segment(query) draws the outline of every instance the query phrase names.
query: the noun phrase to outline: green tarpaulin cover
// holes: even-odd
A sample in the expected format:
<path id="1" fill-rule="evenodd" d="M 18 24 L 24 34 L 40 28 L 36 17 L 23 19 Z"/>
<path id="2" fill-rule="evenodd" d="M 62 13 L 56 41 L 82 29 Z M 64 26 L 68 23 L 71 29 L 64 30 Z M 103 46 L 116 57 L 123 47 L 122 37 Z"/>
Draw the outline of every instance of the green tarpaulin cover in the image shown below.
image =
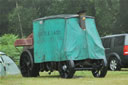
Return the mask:
<path id="1" fill-rule="evenodd" d="M 71 60 L 75 60 L 94 59 L 105 59 L 105 55 L 103 46 L 102 45 L 99 35 L 97 31 L 95 23 L 94 18 L 86 17 L 85 23 L 86 29 L 86 30 L 81 29 L 79 25 L 79 18 L 77 17 L 64 18 L 60 17 L 62 18 L 52 18 L 35 20 L 33 23 L 34 43 L 34 59 L 35 63 L 47 62 L 52 61 L 58 61 Z"/>

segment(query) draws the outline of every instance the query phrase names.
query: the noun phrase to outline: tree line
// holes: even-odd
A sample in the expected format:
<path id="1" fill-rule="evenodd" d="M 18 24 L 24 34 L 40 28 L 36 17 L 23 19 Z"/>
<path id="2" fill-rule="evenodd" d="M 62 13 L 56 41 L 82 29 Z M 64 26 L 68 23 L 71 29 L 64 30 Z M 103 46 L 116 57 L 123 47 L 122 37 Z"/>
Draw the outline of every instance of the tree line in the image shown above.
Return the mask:
<path id="1" fill-rule="evenodd" d="M 97 28 L 101 36 L 107 35 L 109 34 L 124 33 L 128 33 L 128 28 L 127 30 L 128 24 L 127 25 L 128 19 L 128 12 L 127 8 L 128 4 L 128 0 L 0 0 L 0 36 L 2 36 L 4 34 L 12 33 L 17 35 L 21 37 L 24 36 L 28 36 L 32 31 L 32 23 L 34 19 L 40 18 L 46 16 L 61 14 L 75 14 L 79 11 L 82 10 L 86 10 L 86 14 L 90 16 L 94 16 L 96 21 Z"/>

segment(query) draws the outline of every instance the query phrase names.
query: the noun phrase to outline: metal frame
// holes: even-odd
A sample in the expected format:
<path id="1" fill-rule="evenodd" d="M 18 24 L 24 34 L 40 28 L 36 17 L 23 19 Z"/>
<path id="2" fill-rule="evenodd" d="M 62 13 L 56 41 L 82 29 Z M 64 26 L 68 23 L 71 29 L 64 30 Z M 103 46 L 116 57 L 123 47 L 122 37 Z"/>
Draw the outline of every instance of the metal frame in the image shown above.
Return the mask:
<path id="1" fill-rule="evenodd" d="M 39 18 L 32 21 L 37 21 L 42 20 L 51 19 L 62 18 L 66 19 L 70 18 L 79 17 L 79 15 L 77 14 L 60 14 L 62 15 L 57 15 L 42 17 L 44 18 Z M 95 18 L 91 16 L 90 16 L 86 16 L 86 18 Z"/>

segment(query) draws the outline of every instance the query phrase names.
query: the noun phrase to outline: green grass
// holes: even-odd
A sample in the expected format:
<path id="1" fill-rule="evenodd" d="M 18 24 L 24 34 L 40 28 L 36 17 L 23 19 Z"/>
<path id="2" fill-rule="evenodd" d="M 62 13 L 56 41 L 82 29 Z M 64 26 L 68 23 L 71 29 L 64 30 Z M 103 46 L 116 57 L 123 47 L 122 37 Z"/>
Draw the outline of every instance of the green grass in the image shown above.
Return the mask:
<path id="1" fill-rule="evenodd" d="M 78 70 L 75 74 L 74 78 L 70 79 L 64 79 L 60 78 L 58 72 L 54 72 L 50 75 L 49 76 L 47 72 L 44 72 L 40 73 L 41 75 L 40 77 L 32 78 L 25 78 L 20 75 L 11 76 L 7 76 L 0 78 L 0 85 L 128 85 L 128 71 L 115 71 L 117 72 L 108 71 L 108 72 L 105 78 L 95 78 L 93 77 L 91 72 L 89 71 L 79 71 L 78 73 Z"/>

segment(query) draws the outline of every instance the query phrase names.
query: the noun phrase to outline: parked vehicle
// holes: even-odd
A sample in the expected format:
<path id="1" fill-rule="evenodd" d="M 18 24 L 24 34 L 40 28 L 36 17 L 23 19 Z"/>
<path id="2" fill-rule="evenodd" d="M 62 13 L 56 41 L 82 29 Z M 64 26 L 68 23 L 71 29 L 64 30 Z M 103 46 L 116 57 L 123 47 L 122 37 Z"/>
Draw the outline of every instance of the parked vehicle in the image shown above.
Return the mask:
<path id="1" fill-rule="evenodd" d="M 39 71 L 49 71 L 49 74 L 55 70 L 59 71 L 61 77 L 64 78 L 72 78 L 75 72 L 75 71 L 82 70 L 88 70 L 92 71 L 93 76 L 96 77 L 105 77 L 105 76 L 107 72 L 107 62 L 101 40 L 98 33 L 96 29 L 94 18 L 89 16 L 85 16 L 83 12 L 82 14 L 78 15 L 79 14 L 71 15 L 59 15 L 46 17 L 37 19 L 33 21 L 33 33 L 25 39 L 16 40 L 15 45 L 16 46 L 21 46 L 25 47 L 20 57 L 20 65 L 22 76 L 27 77 L 35 77 L 39 75 Z"/>
<path id="2" fill-rule="evenodd" d="M 128 66 L 128 34 L 118 34 L 114 35 L 111 35 L 103 37 L 102 38 L 103 45 L 105 49 L 106 56 L 108 61 L 108 65 L 109 69 L 114 71 L 116 70 L 120 70 L 123 66 L 123 68 L 127 68 Z"/>

